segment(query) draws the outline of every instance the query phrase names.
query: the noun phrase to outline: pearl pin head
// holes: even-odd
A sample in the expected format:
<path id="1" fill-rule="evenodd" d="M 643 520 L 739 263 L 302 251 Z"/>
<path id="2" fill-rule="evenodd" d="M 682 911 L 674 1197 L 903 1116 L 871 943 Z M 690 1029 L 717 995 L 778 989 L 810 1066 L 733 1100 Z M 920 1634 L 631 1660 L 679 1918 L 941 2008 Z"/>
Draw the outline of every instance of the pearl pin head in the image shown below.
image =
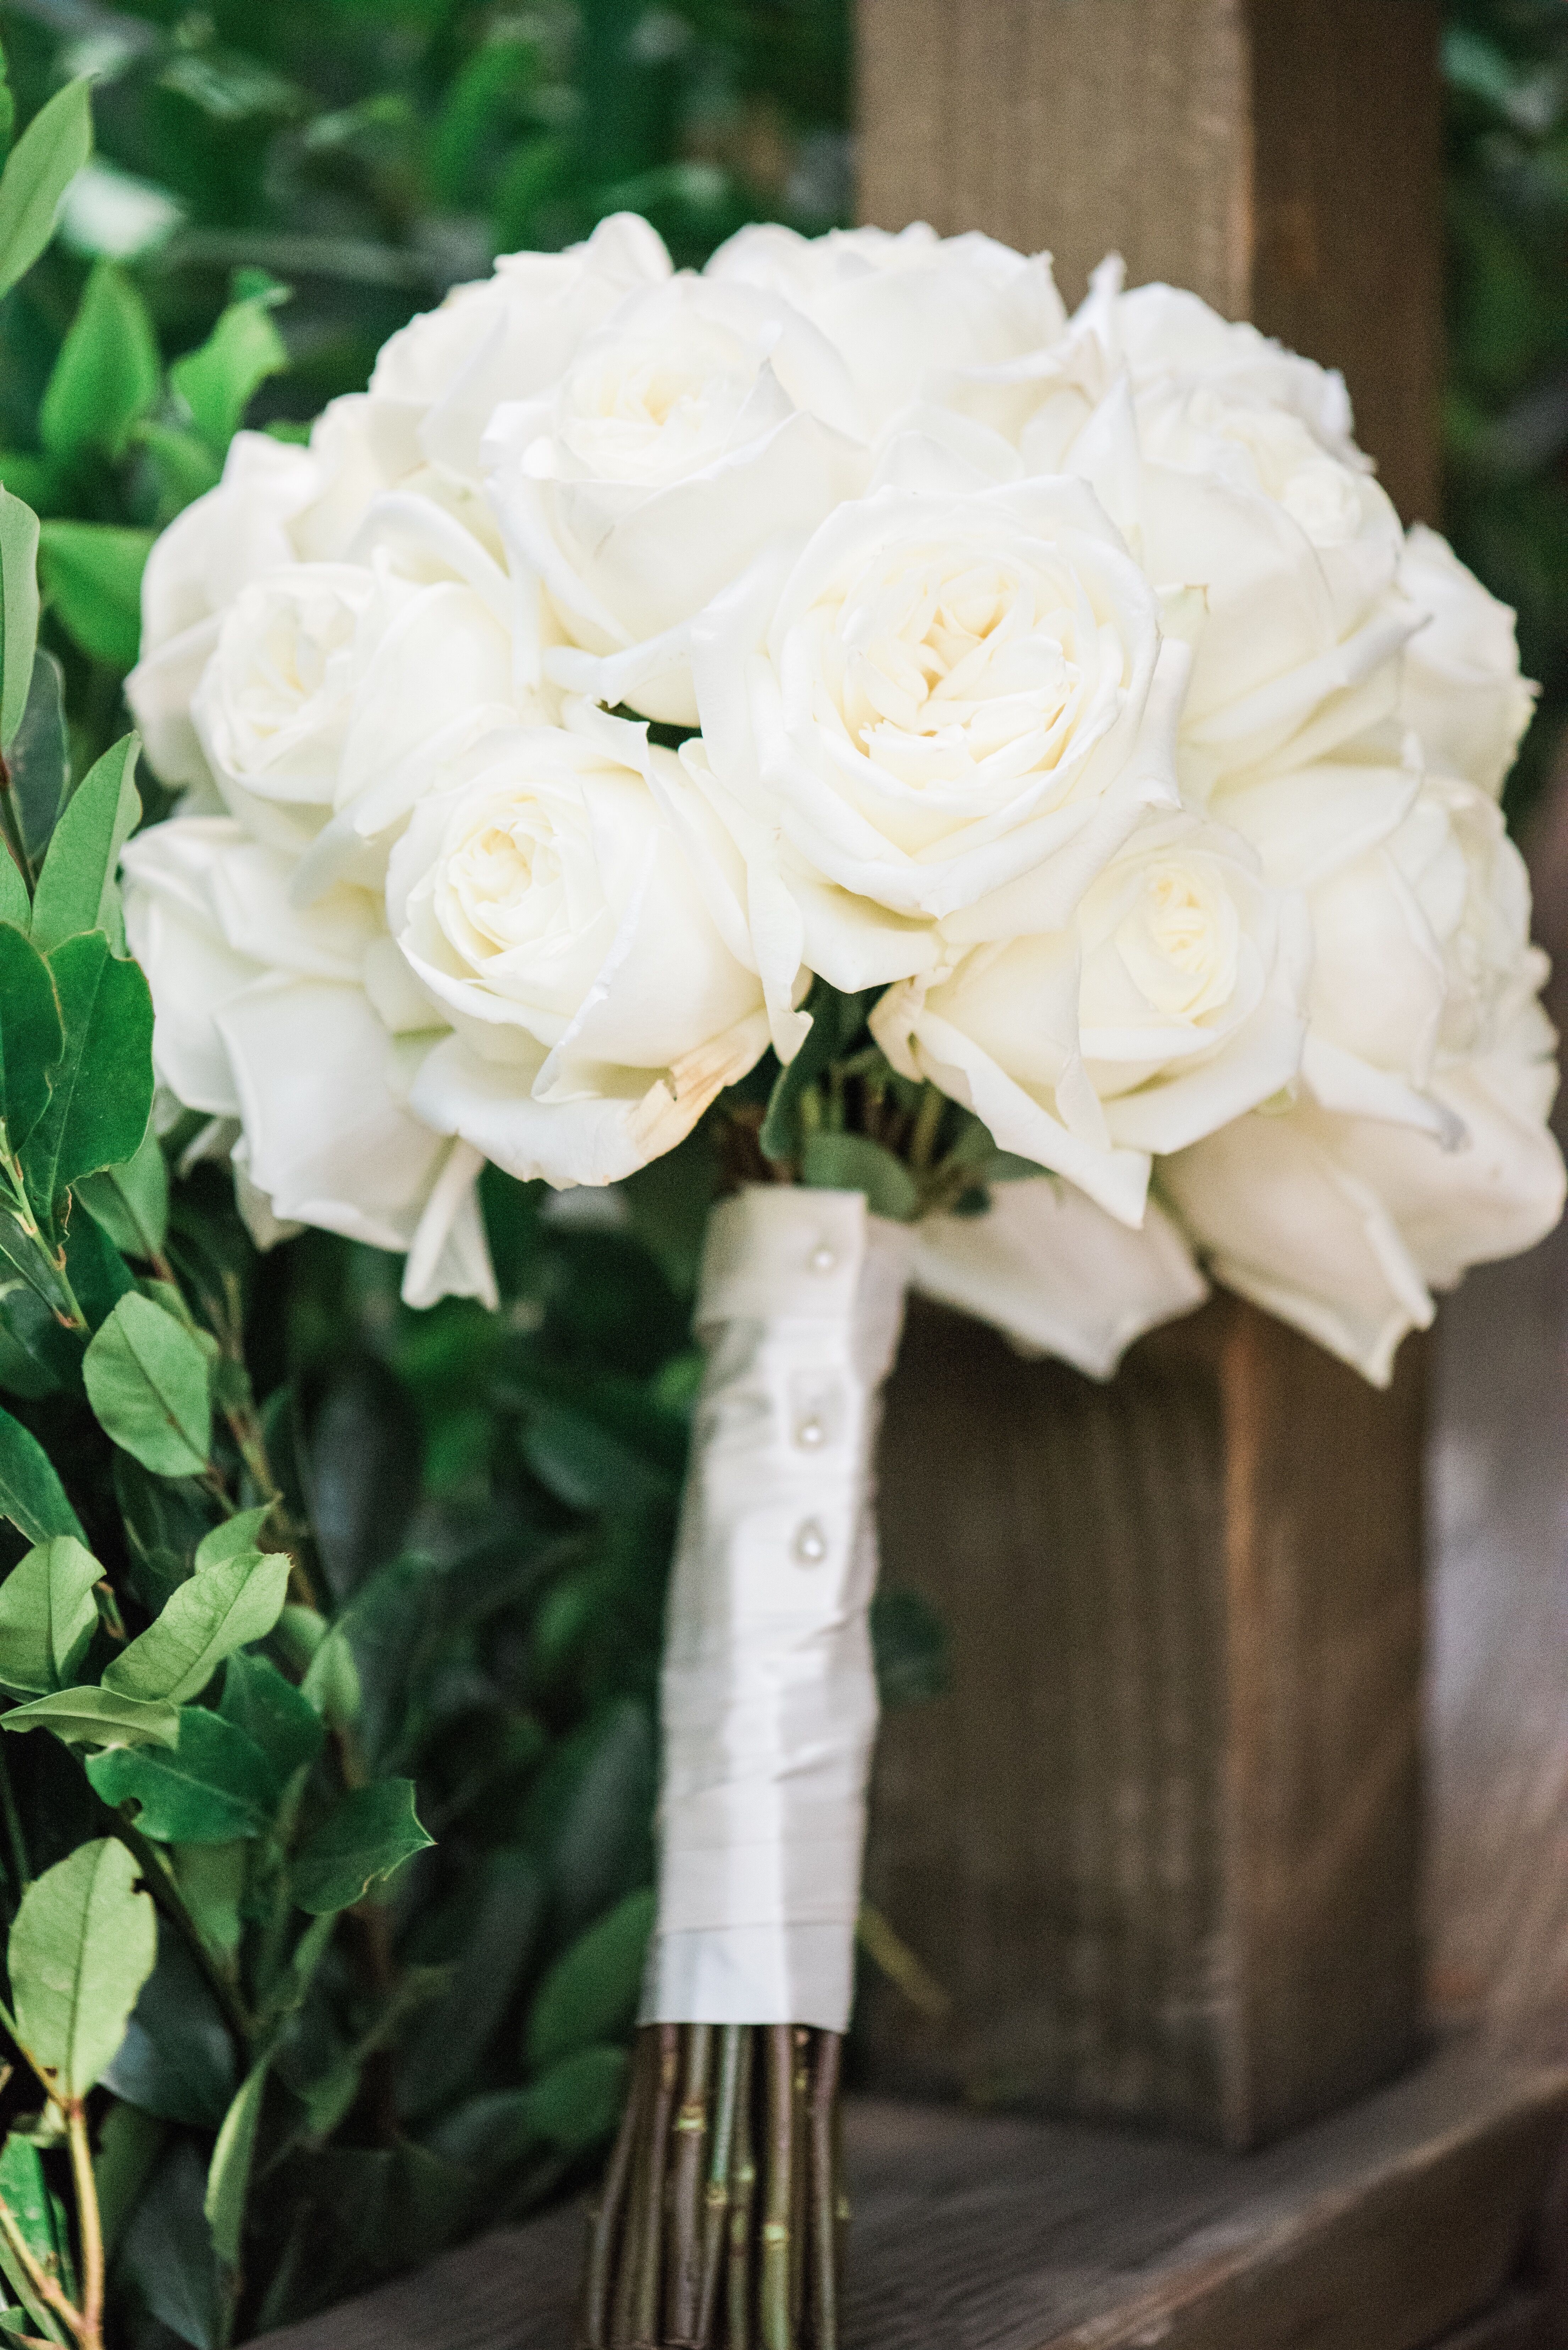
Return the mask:
<path id="1" fill-rule="evenodd" d="M 836 1270 L 838 1262 L 837 1253 L 826 1242 L 820 1242 L 813 1250 L 807 1261 L 809 1269 L 817 1274 L 826 1274 Z"/>
<path id="2" fill-rule="evenodd" d="M 799 1526 L 794 1536 L 793 1547 L 794 1558 L 801 1565 L 808 1566 L 822 1563 L 827 1554 L 827 1540 L 819 1522 L 809 1518 Z"/>

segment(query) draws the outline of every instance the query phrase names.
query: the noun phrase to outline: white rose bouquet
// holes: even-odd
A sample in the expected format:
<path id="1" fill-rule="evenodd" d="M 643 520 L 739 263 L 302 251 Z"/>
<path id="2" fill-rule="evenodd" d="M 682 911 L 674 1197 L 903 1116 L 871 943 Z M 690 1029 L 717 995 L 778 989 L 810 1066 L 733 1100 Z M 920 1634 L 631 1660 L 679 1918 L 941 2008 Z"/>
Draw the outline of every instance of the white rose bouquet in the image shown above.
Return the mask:
<path id="1" fill-rule="evenodd" d="M 364 393 L 329 407 L 305 449 L 242 434 L 222 480 L 153 549 L 131 704 L 182 811 L 126 851 L 128 929 L 156 999 L 156 1066 L 171 1097 L 209 1115 L 259 1241 L 312 1222 L 406 1254 L 405 1296 L 494 1295 L 474 1180 L 484 1162 L 559 1187 L 618 1182 L 712 1121 L 729 1188 L 711 1217 L 697 1320 L 708 1355 L 669 1610 L 659 1898 L 633 2093 L 594 2226 L 585 2342 L 834 2344 L 838 2221 L 833 2138 L 876 1703 L 866 1618 L 876 1567 L 869 1490 L 878 1399 L 910 1283 L 1103 1377 L 1132 1337 L 1205 1295 L 1199 1264 L 1383 1382 L 1399 1340 L 1469 1263 L 1530 1245 L 1560 1214 L 1564 1170 L 1545 1122 L 1556 1079 L 1524 877 L 1497 800 L 1530 709 L 1511 619 L 1429 530 L 1406 533 L 1355 446 L 1341 380 L 1110 262 L 1069 320 L 1048 266 L 979 237 L 744 230 L 700 274 L 676 273 L 646 224 L 618 217 L 570 254 L 514 255 L 392 338 Z"/>

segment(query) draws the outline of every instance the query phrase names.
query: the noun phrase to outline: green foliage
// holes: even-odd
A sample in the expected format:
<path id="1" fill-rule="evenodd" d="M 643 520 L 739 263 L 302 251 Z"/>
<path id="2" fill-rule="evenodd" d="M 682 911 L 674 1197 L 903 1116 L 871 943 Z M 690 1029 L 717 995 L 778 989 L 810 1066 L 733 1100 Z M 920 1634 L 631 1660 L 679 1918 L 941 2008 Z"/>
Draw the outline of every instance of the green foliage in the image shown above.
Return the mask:
<path id="1" fill-rule="evenodd" d="M 64 1535 L 35 1547 L 18 1563 L 0 1586 L 0 1685 L 9 1693 L 25 1696 L 47 1694 L 74 1682 L 99 1621 L 94 1589 L 103 1574 L 99 1563 L 73 1536 Z"/>
<path id="2" fill-rule="evenodd" d="M 0 179 L 0 293 L 6 291 L 33 266 L 51 238 L 66 190 L 90 153 L 93 133 L 87 80 L 78 78 L 56 93 L 39 109 L 10 153 Z"/>
<path id="3" fill-rule="evenodd" d="M 64 2099 L 85 2097 L 119 2050 L 131 2008 L 155 1960 L 156 1928 L 151 1898 L 138 1887 L 138 1863 L 123 1845 L 110 1836 L 84 1844 L 38 1878 L 22 1896 L 11 1930 L 7 1954 L 19 2043 Z"/>

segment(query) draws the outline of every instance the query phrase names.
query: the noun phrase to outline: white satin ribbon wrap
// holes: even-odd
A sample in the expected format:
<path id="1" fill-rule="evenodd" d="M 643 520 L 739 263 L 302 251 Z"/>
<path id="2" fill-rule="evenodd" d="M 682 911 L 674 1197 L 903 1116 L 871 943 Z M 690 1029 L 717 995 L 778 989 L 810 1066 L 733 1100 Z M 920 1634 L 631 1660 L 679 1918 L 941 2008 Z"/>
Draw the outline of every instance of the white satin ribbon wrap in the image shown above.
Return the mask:
<path id="1" fill-rule="evenodd" d="M 910 1250 L 909 1231 L 868 1215 L 862 1193 L 783 1187 L 750 1190 L 718 1205 L 710 1222 L 695 1321 L 708 1357 L 673 1570 L 662 1688 L 663 1750 L 659 1912 L 645 1981 L 642 2021 L 802 2024 L 841 2032 L 848 2022 L 869 1762 L 878 1709 L 867 1614 L 877 1575 L 872 1470 L 881 1387 L 897 1350 Z"/>

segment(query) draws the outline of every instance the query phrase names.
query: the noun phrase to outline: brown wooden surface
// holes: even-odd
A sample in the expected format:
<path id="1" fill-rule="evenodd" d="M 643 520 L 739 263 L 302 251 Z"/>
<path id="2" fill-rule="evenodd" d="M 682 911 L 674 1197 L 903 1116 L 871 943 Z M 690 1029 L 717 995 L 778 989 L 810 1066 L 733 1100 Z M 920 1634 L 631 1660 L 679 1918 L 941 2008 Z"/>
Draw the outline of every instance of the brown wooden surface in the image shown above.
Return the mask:
<path id="1" fill-rule="evenodd" d="M 1269 2153 L 1241 2160 L 1128 2134 L 880 2102 L 852 2103 L 847 2138 L 856 2209 L 844 2350 L 1425 2350 L 1483 2311 L 1490 2325 L 1444 2350 L 1533 2350 L 1540 2296 L 1513 2287 L 1568 2111 L 1568 2074 L 1511 2072 L 1453 2051 L 1404 2082 Z M 583 2217 L 571 2208 L 524 2229 L 503 2231 L 356 2305 L 268 2338 L 280 2350 L 568 2350 Z"/>
<path id="2" fill-rule="evenodd" d="M 1362 438 L 1406 518 L 1436 518 L 1440 342 L 1439 0 L 858 0 L 859 197 L 862 217 L 893 228 L 923 217 L 948 234 L 978 227 L 1026 250 L 1051 249 L 1065 298 L 1078 299 L 1091 267 L 1112 247 L 1124 253 L 1132 283 L 1160 278 L 1192 288 L 1231 317 L 1246 317 L 1347 376 Z"/>
<path id="3" fill-rule="evenodd" d="M 1109 1386 L 1016 1354 L 981 1326 L 932 1306 L 912 1312 L 889 1394 L 880 1471 L 884 1582 L 922 1591 L 947 1624 L 954 1672 L 950 1695 L 883 1722 L 873 1799 L 867 1893 L 951 1997 L 951 2014 L 931 2022 L 867 1973 L 860 2010 L 875 2078 L 898 2089 L 1045 2099 L 1055 2110 L 1149 2119 L 1241 2146 L 1257 2143 L 1388 2076 L 1414 2054 L 1419 2027 L 1421 1357 L 1408 1349 L 1391 1394 L 1380 1395 L 1302 1338 L 1233 1298 L 1144 1340 Z"/>

